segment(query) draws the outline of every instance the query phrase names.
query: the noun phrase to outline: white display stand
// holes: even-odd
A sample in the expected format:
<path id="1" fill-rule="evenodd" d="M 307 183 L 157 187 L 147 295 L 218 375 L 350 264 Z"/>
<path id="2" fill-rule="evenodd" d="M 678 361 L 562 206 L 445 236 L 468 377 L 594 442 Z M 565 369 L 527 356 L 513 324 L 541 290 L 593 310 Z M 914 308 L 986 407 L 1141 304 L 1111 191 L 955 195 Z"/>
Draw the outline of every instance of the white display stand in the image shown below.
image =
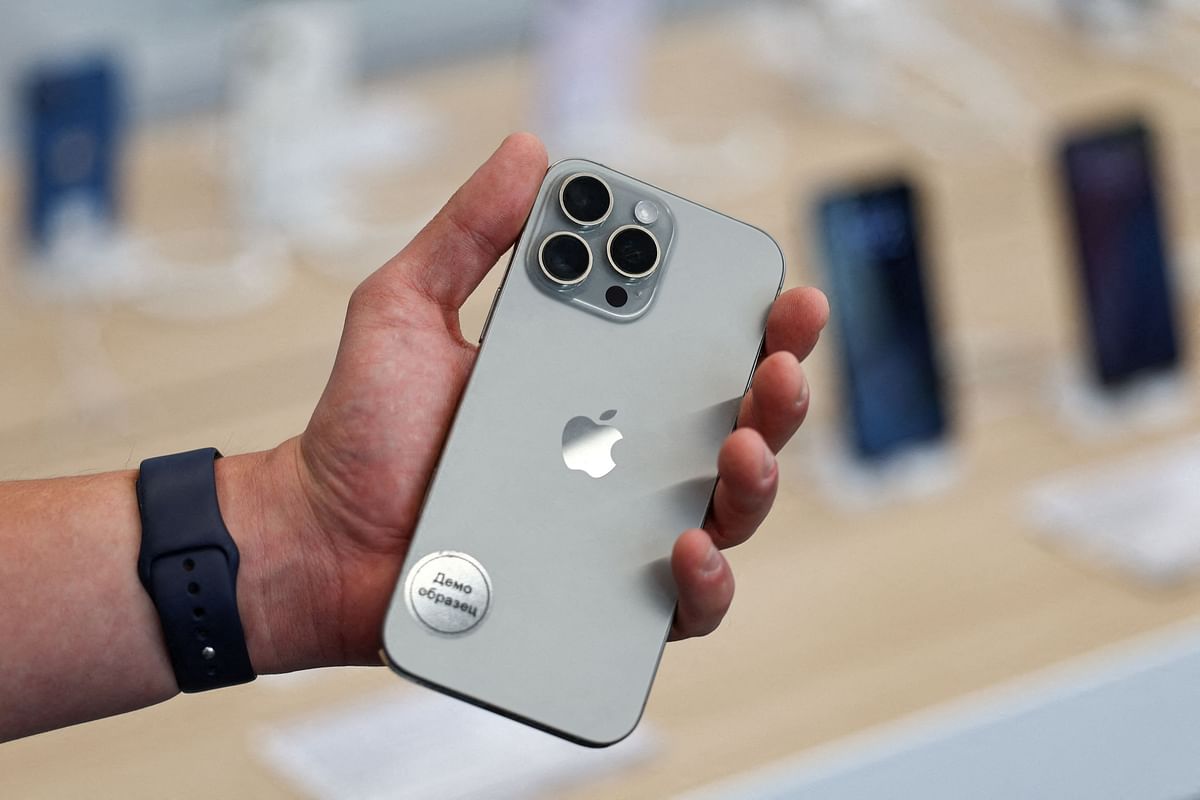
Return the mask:
<path id="1" fill-rule="evenodd" d="M 363 209 L 351 189 L 357 175 L 399 169 L 431 153 L 438 139 L 438 124 L 431 110 L 412 98 L 395 92 L 366 101 L 357 94 L 359 28 L 353 5 L 324 0 L 307 0 L 296 2 L 273 2 L 254 7 L 241 19 L 230 55 L 230 98 L 228 140 L 228 179 L 239 215 L 248 228 L 280 233 L 297 246 L 304 264 L 347 264 L 356 277 L 363 243 L 388 239 L 392 255 L 400 245 L 398 226 L 370 219 L 370 209 Z"/>
<path id="2" fill-rule="evenodd" d="M 590 153 L 605 158 L 619 146 L 637 123 L 642 82 L 646 43 L 654 25 L 653 4 L 647 0 L 611 0 L 583 3 L 572 0 L 540 0 L 534 7 L 536 57 L 535 126 L 551 153 L 551 159 Z"/>
<path id="3" fill-rule="evenodd" d="M 765 65 L 797 82 L 821 102 L 838 111 L 876 121 L 897 131 L 914 145 L 933 156 L 949 157 L 989 139 L 1018 153 L 1037 142 L 1043 120 L 1002 68 L 941 22 L 920 2 L 896 3 L 885 0 L 810 0 L 801 3 L 769 4 L 759 8 L 749 27 L 750 47 L 762 56 Z M 904 83 L 903 71 L 916 72 L 939 91 L 931 94 L 915 91 Z"/>
<path id="4" fill-rule="evenodd" d="M 1183 376 L 1174 374 L 1160 374 L 1137 379 L 1118 389 L 1107 389 L 1096 384 L 1089 376 L 1083 365 L 1077 362 L 1064 362 L 1051 371 L 1049 386 L 1051 400 L 1065 425 L 1076 436 L 1086 439 L 1104 439 L 1119 438 L 1178 426 L 1192 415 L 1192 408 L 1195 398 Z"/>
<path id="5" fill-rule="evenodd" d="M 1100 567 L 1121 572 L 1141 583 L 1156 586 L 1172 586 L 1194 579 L 1200 567 L 1200 493 L 1196 490 L 1200 475 L 1200 439 L 1192 436 L 1109 463 L 1088 465 L 1041 478 L 1025 494 L 1026 514 L 1046 544 Z"/>
<path id="6" fill-rule="evenodd" d="M 95 426 L 118 431 L 128 431 L 130 424 L 125 388 L 103 345 L 99 320 L 100 312 L 114 304 L 136 296 L 141 284 L 141 266 L 144 262 L 142 242 L 128 238 L 108 224 L 98 221 L 88 208 L 65 209 L 55 221 L 50 239 L 43 248 L 27 251 L 23 268 L 17 274 L 17 286 L 31 303 L 57 307 L 55 336 L 62 381 L 59 389 L 75 414 Z"/>
<path id="7" fill-rule="evenodd" d="M 1007 7 L 1040 19 L 1049 24 L 1060 24 L 1079 35 L 1088 43 L 1115 57 L 1140 61 L 1200 87 L 1200 31 L 1200 5 L 1193 0 L 1170 0 L 1166 2 L 1145 2 L 1141 0 L 998 0 Z"/>
<path id="8" fill-rule="evenodd" d="M 25 267 L 21 273 L 23 288 L 36 301 L 71 303 L 87 302 L 108 303 L 135 297 L 140 288 L 145 246 L 143 242 L 107 225 L 97 225 L 88 218 L 81 217 L 57 226 L 52 238 L 44 248 L 27 251 L 25 258 Z"/>
<path id="9" fill-rule="evenodd" d="M 1059 9 L 1069 23 L 1098 43 L 1123 53 L 1134 54 L 1146 52 L 1151 45 L 1154 10 L 1150 4 L 1136 0 L 1058 0 Z"/>
<path id="10" fill-rule="evenodd" d="M 896 504 L 922 500 L 945 492 L 961 480 L 962 470 L 961 459 L 951 444 L 928 444 L 909 447 L 879 461 L 866 461 L 851 452 L 843 437 L 830 428 L 812 433 L 812 443 L 806 456 L 809 470 L 813 475 L 817 484 L 835 504 L 848 510 L 865 511 Z"/>
<path id="11" fill-rule="evenodd" d="M 145 315 L 177 321 L 198 321 L 244 315 L 271 304 L 277 299 L 289 283 L 291 271 L 288 249 L 280 237 L 261 232 L 246 233 L 224 230 L 194 230 L 153 238 L 146 243 L 151 262 L 142 272 L 141 287 L 132 305 Z"/>
<path id="12" fill-rule="evenodd" d="M 646 55 L 646 44 L 655 27 L 654 3 L 650 0 L 611 0 L 601 3 L 579 3 L 572 0 L 540 0 L 534 13 L 536 58 L 534 128 L 547 144 L 551 160 L 583 156 L 631 173 L 685 195 L 701 196 L 719 182 L 726 197 L 754 191 L 771 177 L 786 152 L 783 131 L 765 115 L 749 118 L 728 119 L 718 113 L 698 129 L 695 117 L 680 118 L 677 123 L 657 109 L 645 109 L 641 103 L 643 85 L 654 82 Z"/>
<path id="13" fill-rule="evenodd" d="M 648 722 L 644 722 L 627 738 L 609 748 L 593 749 L 579 746 L 429 690 L 400 686 L 260 730 L 252 742 L 262 762 L 307 797 L 323 800 L 386 800 L 438 798 L 442 800 L 517 800 L 530 797 L 554 797 L 580 784 L 603 779 L 650 761 L 663 748 L 659 737 Z"/>
<path id="14" fill-rule="evenodd" d="M 278 237 L 262 232 L 248 233 L 215 228 L 168 234 L 139 235 L 80 219 L 64 219 L 45 248 L 29 251 L 21 277 L 24 290 L 32 301 L 62 304 L 85 316 L 88 310 L 126 303 L 149 315 L 165 319 L 196 320 L 226 317 L 250 312 L 272 302 L 286 285 L 289 269 L 286 250 Z"/>

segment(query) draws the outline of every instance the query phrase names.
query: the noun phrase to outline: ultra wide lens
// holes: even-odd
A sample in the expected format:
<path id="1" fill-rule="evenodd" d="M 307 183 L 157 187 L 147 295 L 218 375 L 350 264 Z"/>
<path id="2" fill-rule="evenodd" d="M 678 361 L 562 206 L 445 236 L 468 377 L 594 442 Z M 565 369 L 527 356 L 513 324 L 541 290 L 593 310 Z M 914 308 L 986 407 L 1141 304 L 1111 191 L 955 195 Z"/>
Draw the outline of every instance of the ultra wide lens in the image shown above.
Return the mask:
<path id="1" fill-rule="evenodd" d="M 592 262 L 591 250 L 585 241 L 576 234 L 568 232 L 559 232 L 548 235 L 540 247 L 538 256 L 539 264 L 544 274 L 552 281 L 563 286 L 575 285 L 583 281 L 591 270 Z"/>

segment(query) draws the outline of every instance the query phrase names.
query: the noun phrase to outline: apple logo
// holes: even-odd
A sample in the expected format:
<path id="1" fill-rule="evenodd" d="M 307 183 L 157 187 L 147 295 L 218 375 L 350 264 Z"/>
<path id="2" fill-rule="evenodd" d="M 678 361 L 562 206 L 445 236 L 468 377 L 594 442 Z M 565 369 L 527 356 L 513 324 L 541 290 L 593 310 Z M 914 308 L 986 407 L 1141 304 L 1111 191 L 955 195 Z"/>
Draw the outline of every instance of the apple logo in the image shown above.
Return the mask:
<path id="1" fill-rule="evenodd" d="M 565 425 L 562 436 L 562 454 L 564 462 L 569 469 L 583 471 L 593 478 L 600 478 L 608 474 L 616 465 L 611 454 L 613 446 L 623 438 L 623 434 L 614 426 L 600 424 L 585 416 L 578 416 L 569 420 Z M 605 421 L 610 420 L 618 413 L 614 408 L 601 414 L 600 420 Z"/>

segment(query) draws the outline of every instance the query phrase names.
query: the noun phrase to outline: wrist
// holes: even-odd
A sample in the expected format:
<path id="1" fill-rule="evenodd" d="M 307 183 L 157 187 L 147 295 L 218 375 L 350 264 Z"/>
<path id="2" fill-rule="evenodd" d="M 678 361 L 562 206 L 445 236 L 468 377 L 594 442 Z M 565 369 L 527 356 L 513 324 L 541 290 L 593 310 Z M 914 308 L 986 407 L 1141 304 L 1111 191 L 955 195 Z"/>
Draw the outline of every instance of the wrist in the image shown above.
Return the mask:
<path id="1" fill-rule="evenodd" d="M 267 674 L 341 663 L 343 658 L 337 619 L 338 579 L 330 542 L 314 522 L 299 472 L 297 440 L 291 439 L 272 450 L 226 457 L 215 461 L 217 493 L 222 516 L 239 549 L 240 563 L 237 581 L 238 605 L 251 662 L 258 673 Z"/>

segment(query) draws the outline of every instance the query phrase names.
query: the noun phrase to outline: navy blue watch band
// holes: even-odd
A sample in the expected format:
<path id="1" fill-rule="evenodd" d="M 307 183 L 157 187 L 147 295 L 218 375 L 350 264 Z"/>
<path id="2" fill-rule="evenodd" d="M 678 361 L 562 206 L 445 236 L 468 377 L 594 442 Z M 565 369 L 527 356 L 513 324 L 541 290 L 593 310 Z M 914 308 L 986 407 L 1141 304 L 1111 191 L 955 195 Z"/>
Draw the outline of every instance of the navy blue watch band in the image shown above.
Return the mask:
<path id="1" fill-rule="evenodd" d="M 136 488 L 143 531 L 137 573 L 158 610 L 168 654 L 180 689 L 184 692 L 196 692 L 253 681 L 256 676 L 248 653 L 236 600 L 236 581 L 239 557 L 237 547 L 226 527 L 219 511 L 215 481 L 215 460 L 221 455 L 213 447 L 143 460 Z"/>

